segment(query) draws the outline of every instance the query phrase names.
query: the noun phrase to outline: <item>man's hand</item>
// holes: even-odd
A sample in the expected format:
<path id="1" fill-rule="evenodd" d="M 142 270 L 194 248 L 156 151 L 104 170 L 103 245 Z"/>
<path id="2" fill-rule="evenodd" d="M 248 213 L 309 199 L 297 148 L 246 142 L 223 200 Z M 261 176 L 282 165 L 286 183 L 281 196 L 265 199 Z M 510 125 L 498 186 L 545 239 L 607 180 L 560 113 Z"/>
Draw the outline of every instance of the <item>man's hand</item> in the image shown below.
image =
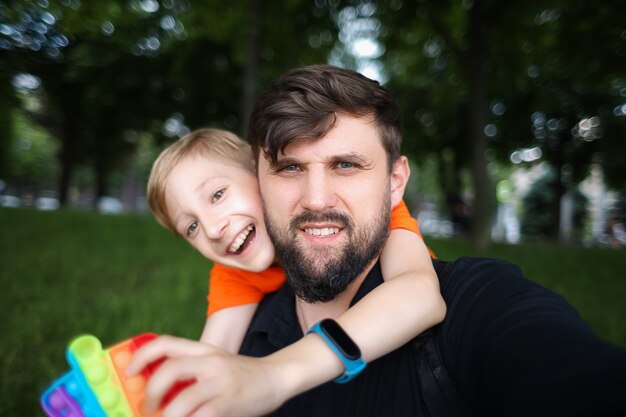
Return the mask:
<path id="1" fill-rule="evenodd" d="M 149 412 L 156 411 L 170 389 L 178 382 L 195 380 L 195 383 L 188 386 L 178 393 L 163 409 L 162 417 L 180 417 L 255 416 L 267 414 L 280 406 L 288 397 L 286 393 L 281 393 L 279 367 L 274 361 L 232 354 L 210 345 L 185 339 L 168 336 L 162 336 L 138 350 L 127 369 L 127 374 L 136 375 L 149 364 L 163 358 L 167 358 L 150 379 L 146 387 L 146 399 L 144 407 Z"/>

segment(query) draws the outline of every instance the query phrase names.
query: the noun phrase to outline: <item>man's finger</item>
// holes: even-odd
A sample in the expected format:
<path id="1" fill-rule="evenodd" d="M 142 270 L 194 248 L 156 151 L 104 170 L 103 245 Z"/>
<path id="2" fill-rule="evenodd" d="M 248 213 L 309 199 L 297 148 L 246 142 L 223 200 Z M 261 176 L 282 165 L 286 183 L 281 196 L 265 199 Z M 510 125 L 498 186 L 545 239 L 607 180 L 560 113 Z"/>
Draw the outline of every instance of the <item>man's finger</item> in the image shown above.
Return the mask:
<path id="1" fill-rule="evenodd" d="M 186 381 L 195 380 L 200 368 L 197 357 L 185 357 L 183 358 L 173 358 L 166 360 L 149 380 L 145 390 L 145 409 L 149 412 L 154 412 L 159 408 L 168 392 L 176 383 Z M 177 396 L 185 392 L 187 388 L 184 388 Z"/>
<path id="2" fill-rule="evenodd" d="M 201 408 L 205 410 L 202 416 L 215 415 L 207 412 L 213 408 L 210 401 L 219 393 L 218 385 L 218 381 L 212 380 L 197 381 L 198 382 L 182 391 L 164 408 L 162 417 L 187 417 Z"/>
<path id="3" fill-rule="evenodd" d="M 191 356 L 198 356 L 210 352 L 211 347 L 205 344 L 171 336 L 161 336 L 138 349 L 126 370 L 127 375 L 132 376 L 137 374 L 148 365 L 160 359 L 168 357 Z"/>

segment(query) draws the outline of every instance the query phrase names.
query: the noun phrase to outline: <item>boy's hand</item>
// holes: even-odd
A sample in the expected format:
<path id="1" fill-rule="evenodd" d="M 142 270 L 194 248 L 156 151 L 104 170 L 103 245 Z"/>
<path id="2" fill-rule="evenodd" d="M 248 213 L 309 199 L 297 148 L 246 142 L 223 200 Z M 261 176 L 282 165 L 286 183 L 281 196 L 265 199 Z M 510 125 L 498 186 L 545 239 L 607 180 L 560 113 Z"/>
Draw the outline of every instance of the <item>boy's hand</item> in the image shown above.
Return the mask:
<path id="1" fill-rule="evenodd" d="M 167 358 L 150 379 L 146 387 L 146 400 L 144 406 L 147 412 L 155 412 L 170 389 L 178 382 L 192 380 L 197 381 L 180 392 L 163 409 L 162 417 L 212 416 L 255 416 L 267 414 L 280 406 L 287 399 L 284 392 L 281 396 L 279 369 L 271 361 L 232 354 L 210 345 L 185 339 L 168 336 L 162 336 L 138 350 L 127 369 L 127 374 L 135 375 L 148 365 L 163 358 Z"/>

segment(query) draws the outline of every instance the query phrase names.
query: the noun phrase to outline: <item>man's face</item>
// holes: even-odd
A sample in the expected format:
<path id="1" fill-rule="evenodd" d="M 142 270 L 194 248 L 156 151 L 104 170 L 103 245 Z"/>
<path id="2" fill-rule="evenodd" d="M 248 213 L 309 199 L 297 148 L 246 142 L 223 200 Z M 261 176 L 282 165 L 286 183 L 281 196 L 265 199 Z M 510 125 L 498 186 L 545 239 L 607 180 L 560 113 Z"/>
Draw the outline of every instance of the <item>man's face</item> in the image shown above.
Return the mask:
<path id="1" fill-rule="evenodd" d="M 336 125 L 326 136 L 316 141 L 296 141 L 278 155 L 277 163 L 273 166 L 262 154 L 259 159 L 259 178 L 267 228 L 292 287 L 299 297 L 309 302 L 332 300 L 373 263 L 383 246 L 388 233 L 392 192 L 397 204 L 397 187 L 394 183 L 394 176 L 389 174 L 386 153 L 382 145 L 378 130 L 369 117 L 358 118 L 338 113 Z"/>

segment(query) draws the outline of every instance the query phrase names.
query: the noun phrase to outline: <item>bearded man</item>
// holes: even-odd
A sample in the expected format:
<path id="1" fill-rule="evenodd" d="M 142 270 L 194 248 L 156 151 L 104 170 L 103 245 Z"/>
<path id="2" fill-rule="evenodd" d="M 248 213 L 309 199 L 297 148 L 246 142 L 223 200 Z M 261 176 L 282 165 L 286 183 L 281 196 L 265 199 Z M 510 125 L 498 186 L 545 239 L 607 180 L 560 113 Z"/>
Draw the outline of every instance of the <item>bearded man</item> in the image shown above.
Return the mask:
<path id="1" fill-rule="evenodd" d="M 390 209 L 401 200 L 409 175 L 406 158 L 400 155 L 401 133 L 399 108 L 383 86 L 355 72 L 323 64 L 290 70 L 259 99 L 251 117 L 248 136 L 255 154 L 267 228 L 287 276 L 287 285 L 261 303 L 240 352 L 252 356 L 265 356 L 289 345 L 314 328 L 349 368 L 353 346 L 349 336 L 330 319 L 338 316 L 383 282 L 378 257 L 387 236 Z M 358 377 L 346 384 L 327 383 L 290 399 L 271 416 L 442 416 L 617 415 L 626 412 L 626 405 L 620 391 L 626 389 L 626 352 L 599 340 L 563 298 L 525 278 L 517 267 L 499 260 L 462 258 L 454 262 L 433 261 L 448 310 L 445 321 L 392 352 L 372 362 Z M 329 236 L 308 232 L 326 228 L 337 232 Z"/>

